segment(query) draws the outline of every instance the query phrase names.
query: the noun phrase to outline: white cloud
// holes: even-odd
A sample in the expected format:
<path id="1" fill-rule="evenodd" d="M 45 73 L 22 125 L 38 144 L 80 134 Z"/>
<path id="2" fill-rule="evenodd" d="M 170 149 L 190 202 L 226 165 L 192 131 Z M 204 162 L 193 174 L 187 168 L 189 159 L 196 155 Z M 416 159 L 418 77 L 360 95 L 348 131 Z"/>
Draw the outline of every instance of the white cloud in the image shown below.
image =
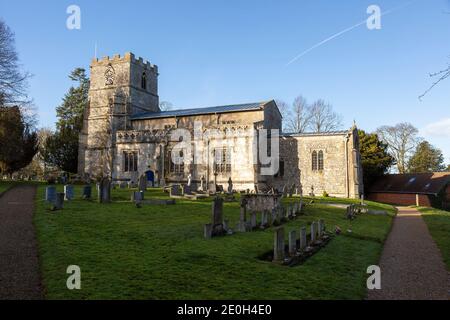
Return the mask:
<path id="1" fill-rule="evenodd" d="M 421 131 L 424 135 L 428 136 L 437 137 L 445 137 L 450 138 L 450 118 L 445 118 L 436 122 L 429 124 L 422 129 Z"/>

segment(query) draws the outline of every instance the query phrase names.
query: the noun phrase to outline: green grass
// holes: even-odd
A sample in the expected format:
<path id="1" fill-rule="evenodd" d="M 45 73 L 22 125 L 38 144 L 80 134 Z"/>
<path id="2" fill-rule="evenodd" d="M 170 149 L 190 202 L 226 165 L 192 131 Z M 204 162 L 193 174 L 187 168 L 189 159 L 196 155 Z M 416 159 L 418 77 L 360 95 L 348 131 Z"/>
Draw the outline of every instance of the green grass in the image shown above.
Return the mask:
<path id="1" fill-rule="evenodd" d="M 421 208 L 417 208 L 422 212 L 422 216 L 426 223 L 431 234 L 433 238 L 440 250 L 448 270 L 450 271 L 450 212 L 431 208 L 419 207 Z"/>
<path id="2" fill-rule="evenodd" d="M 13 183 L 8 181 L 0 181 L 0 195 L 6 191 L 13 186 Z"/>
<path id="3" fill-rule="evenodd" d="M 312 221 L 323 218 L 330 230 L 337 225 L 342 228 L 344 235 L 337 236 L 322 250 L 302 265 L 294 267 L 286 267 L 259 260 L 258 256 L 273 249 L 273 229 L 203 240 L 203 225 L 211 220 L 211 200 L 191 201 L 177 200 L 176 206 L 145 206 L 137 210 L 129 201 L 130 190 L 113 190 L 114 203 L 101 205 L 94 202 L 78 199 L 66 204 L 64 210 L 55 214 L 48 211 L 48 206 L 43 200 L 45 187 L 38 188 L 36 223 L 46 296 L 50 299 L 363 299 L 366 295 L 367 266 L 378 263 L 384 241 L 390 229 L 392 216 L 378 216 L 362 215 L 352 222 L 344 219 L 344 209 L 316 204 L 307 207 L 306 215 L 286 224 L 286 232 L 308 225 Z M 72 264 L 80 266 L 82 275 L 82 290 L 69 291 L 66 287 L 66 268 Z M 234 227 L 239 219 L 239 203 L 224 203 L 224 215 Z M 167 197 L 160 189 L 147 191 L 146 196 L 162 198 Z M 77 186 L 75 195 L 80 195 L 81 191 Z M 374 209 L 380 209 L 378 204 L 372 204 Z M 349 227 L 353 231 L 347 234 Z"/>

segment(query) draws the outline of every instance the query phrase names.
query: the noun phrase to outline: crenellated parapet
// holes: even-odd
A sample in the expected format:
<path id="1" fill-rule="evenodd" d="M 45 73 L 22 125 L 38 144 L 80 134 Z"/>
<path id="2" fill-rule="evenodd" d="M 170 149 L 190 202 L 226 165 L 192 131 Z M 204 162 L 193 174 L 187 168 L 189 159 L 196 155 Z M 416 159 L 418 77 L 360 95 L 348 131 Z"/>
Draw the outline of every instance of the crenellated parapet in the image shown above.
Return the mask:
<path id="1" fill-rule="evenodd" d="M 124 56 L 119 55 L 121 54 L 116 54 L 111 57 L 107 56 L 99 59 L 98 58 L 94 58 L 91 63 L 91 66 L 106 66 L 110 64 L 124 63 L 125 62 L 134 64 L 139 66 L 146 70 L 150 70 L 158 74 L 158 66 L 150 63 L 149 61 L 145 60 L 141 57 L 136 58 L 134 54 L 130 52 L 126 52 Z"/>

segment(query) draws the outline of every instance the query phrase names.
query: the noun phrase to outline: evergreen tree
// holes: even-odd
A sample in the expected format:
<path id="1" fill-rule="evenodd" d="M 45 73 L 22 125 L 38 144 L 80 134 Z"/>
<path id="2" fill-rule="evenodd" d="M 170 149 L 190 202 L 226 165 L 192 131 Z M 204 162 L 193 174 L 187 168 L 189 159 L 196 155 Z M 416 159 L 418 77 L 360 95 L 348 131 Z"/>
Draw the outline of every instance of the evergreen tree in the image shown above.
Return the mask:
<path id="1" fill-rule="evenodd" d="M 417 147 L 414 154 L 410 159 L 408 163 L 408 171 L 411 173 L 416 173 L 439 172 L 445 170 L 444 159 L 442 152 L 437 148 L 433 146 L 427 141 L 422 141 Z"/>
<path id="2" fill-rule="evenodd" d="M 79 84 L 75 87 L 71 87 L 65 96 L 61 105 L 56 108 L 58 120 L 56 124 L 56 131 L 54 135 L 49 137 L 46 141 L 46 149 L 44 156 L 50 164 L 54 165 L 66 172 L 77 173 L 79 135 L 82 129 L 83 123 L 83 116 L 84 110 L 88 102 L 89 80 L 86 75 L 85 70 L 81 68 L 76 68 L 68 77 Z"/>
<path id="3" fill-rule="evenodd" d="M 375 133 L 369 134 L 362 130 L 359 130 L 360 149 L 363 171 L 364 185 L 366 190 L 370 187 L 377 178 L 386 174 L 390 167 L 395 164 L 395 159 L 388 153 L 388 145 L 382 142 Z"/>

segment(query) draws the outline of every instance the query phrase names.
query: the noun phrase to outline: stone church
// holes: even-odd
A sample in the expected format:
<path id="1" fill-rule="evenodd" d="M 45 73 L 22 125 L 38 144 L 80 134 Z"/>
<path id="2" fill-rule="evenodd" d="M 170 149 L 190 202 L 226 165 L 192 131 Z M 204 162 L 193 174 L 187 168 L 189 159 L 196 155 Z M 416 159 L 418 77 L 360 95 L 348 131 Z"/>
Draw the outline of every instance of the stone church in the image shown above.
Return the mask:
<path id="1" fill-rule="evenodd" d="M 108 176 L 116 183 L 127 182 L 136 183 L 141 175 L 145 174 L 152 185 L 162 186 L 178 183 L 189 183 L 206 188 L 221 186 L 226 187 L 230 178 L 236 191 L 275 188 L 279 190 L 293 185 L 304 194 L 322 195 L 326 191 L 330 196 L 359 198 L 363 191 L 362 172 L 357 129 L 354 125 L 350 130 L 326 133 L 282 134 L 282 116 L 274 100 L 269 101 L 201 108 L 164 111 L 159 110 L 158 81 L 158 67 L 128 52 L 124 56 L 117 55 L 93 60 L 90 67 L 91 80 L 88 105 L 85 110 L 83 128 L 80 139 L 78 172 L 93 179 Z M 259 158 L 262 150 L 268 155 L 277 152 L 275 171 L 268 174 L 264 169 L 268 165 Z M 262 131 L 270 139 L 268 144 L 261 143 Z M 182 143 L 189 151 L 177 147 Z"/>

